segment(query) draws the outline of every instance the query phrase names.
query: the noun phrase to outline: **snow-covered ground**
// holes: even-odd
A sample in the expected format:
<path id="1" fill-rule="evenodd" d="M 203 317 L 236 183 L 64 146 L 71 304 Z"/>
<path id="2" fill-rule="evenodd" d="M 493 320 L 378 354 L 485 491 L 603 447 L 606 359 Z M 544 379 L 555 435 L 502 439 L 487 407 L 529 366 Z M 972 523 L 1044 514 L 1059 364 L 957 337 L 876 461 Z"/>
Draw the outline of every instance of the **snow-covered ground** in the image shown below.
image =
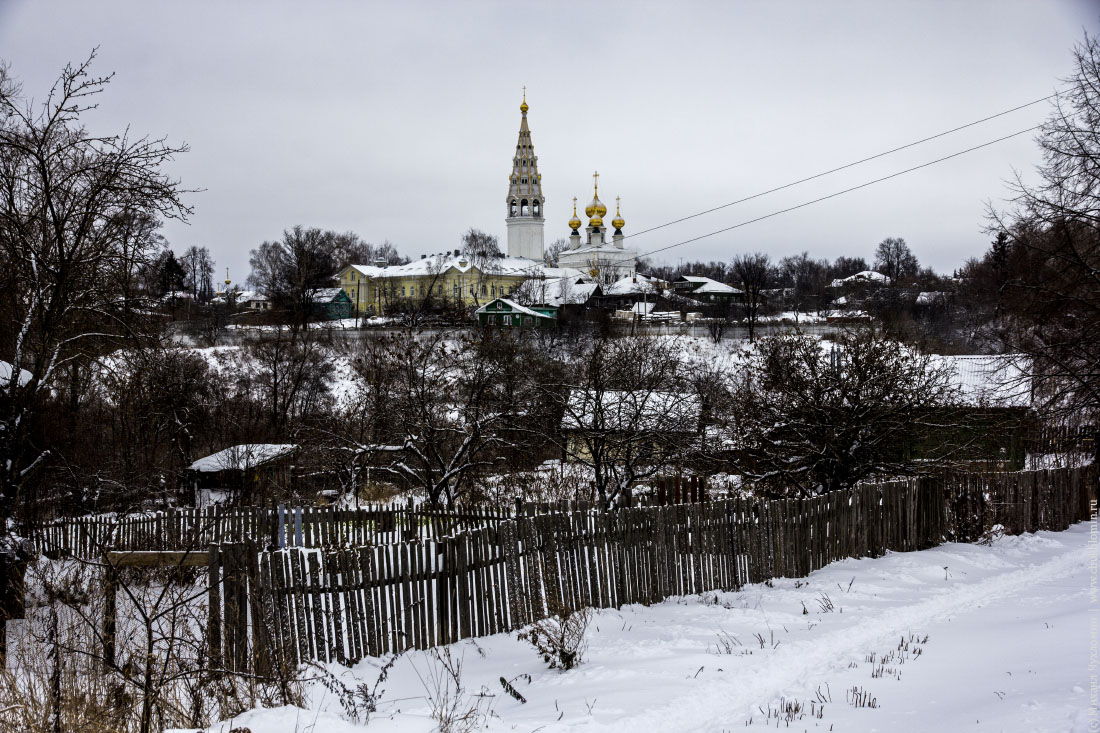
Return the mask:
<path id="1" fill-rule="evenodd" d="M 732 592 L 677 598 L 652 606 L 599 611 L 592 618 L 584 664 L 568 672 L 548 671 L 529 645 L 505 634 L 452 645 L 451 653 L 464 661 L 462 680 L 471 695 L 483 690 L 494 697 L 481 701 L 492 713 L 480 722 L 497 731 L 728 731 L 759 728 L 810 731 L 1097 731 L 1095 669 L 1098 617 L 1096 524 L 1080 523 L 1066 532 L 1000 538 L 990 546 L 949 544 L 933 550 L 838 562 L 802 580 L 782 579 Z M 378 710 L 367 727 L 377 731 L 434 731 L 424 682 L 435 668 L 428 653 L 415 652 L 398 659 L 391 672 Z M 306 708 L 257 709 L 208 729 L 220 733 L 242 725 L 257 733 L 349 733 L 363 729 L 347 720 L 334 693 L 320 683 L 311 684 Z M 331 667 L 347 686 L 376 679 L 379 660 L 366 660 L 351 670 Z M 805 705 L 805 713 L 788 724 L 774 713 L 791 701 Z M 876 705 L 858 708 L 849 703 L 853 686 Z M 526 700 L 525 705 L 503 692 L 500 678 L 508 679 Z"/>

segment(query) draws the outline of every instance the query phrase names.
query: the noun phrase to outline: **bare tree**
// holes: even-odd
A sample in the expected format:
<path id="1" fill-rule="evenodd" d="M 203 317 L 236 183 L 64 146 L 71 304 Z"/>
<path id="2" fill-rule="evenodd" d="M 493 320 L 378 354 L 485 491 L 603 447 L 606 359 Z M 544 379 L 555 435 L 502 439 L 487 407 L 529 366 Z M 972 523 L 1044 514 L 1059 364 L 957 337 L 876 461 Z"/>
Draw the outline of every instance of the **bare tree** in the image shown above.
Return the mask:
<path id="1" fill-rule="evenodd" d="M 470 263 L 477 273 L 472 284 L 472 294 L 475 305 L 480 305 L 483 298 L 488 300 L 489 293 L 487 284 L 489 280 L 500 272 L 500 259 L 504 256 L 500 249 L 498 239 L 494 236 L 472 227 L 462 237 L 462 253 L 469 258 Z"/>
<path id="2" fill-rule="evenodd" d="M 190 246 L 179 259 L 184 271 L 184 288 L 190 292 L 194 299 L 200 302 L 209 301 L 214 295 L 214 287 L 213 280 L 215 263 L 207 247 Z"/>
<path id="3" fill-rule="evenodd" d="M 904 280 L 916 277 L 920 271 L 919 262 L 906 243 L 904 239 L 889 237 L 880 242 L 876 249 L 875 258 L 875 269 L 882 274 L 890 278 L 892 284 L 896 287 Z"/>
<path id="4" fill-rule="evenodd" d="M 91 98 L 104 90 L 111 77 L 96 78 L 88 75 L 94 52 L 84 64 L 66 66 L 47 98 L 37 109 L 23 102 L 10 84 L 0 84 L 0 264 L 5 290 L 0 349 L 11 365 L 8 376 L 0 377 L 0 517 L 8 514 L 18 499 L 29 500 L 21 493 L 50 450 L 32 437 L 32 415 L 49 398 L 55 377 L 82 350 L 127 331 L 118 307 L 120 292 L 107 275 L 120 256 L 134 217 L 185 218 L 191 210 L 181 203 L 181 186 L 161 171 L 165 164 L 186 148 L 155 139 L 92 135 L 81 126 L 81 117 L 91 106 Z M 126 258 L 136 256 L 131 246 Z"/>
<path id="5" fill-rule="evenodd" d="M 782 495 L 809 496 L 850 486 L 874 474 L 901 475 L 914 470 L 907 456 L 908 448 L 946 427 L 936 409 L 956 401 L 948 367 L 868 329 L 841 333 L 833 349 L 826 351 L 819 340 L 796 333 L 778 335 L 762 340 L 743 370 L 730 435 L 741 457 L 741 473 L 764 489 Z"/>
<path id="6" fill-rule="evenodd" d="M 389 455 L 391 459 L 382 461 L 379 470 L 423 492 L 430 503 L 453 506 L 469 488 L 471 479 L 479 473 L 504 461 L 500 451 L 510 443 L 500 432 L 519 405 L 515 399 L 505 399 L 501 386 L 508 383 L 500 358 L 490 358 L 494 351 L 479 344 L 479 340 L 503 337 L 488 333 L 454 342 L 440 333 L 432 335 L 405 333 L 386 339 L 385 348 L 374 352 L 386 370 L 396 375 L 392 383 L 388 383 L 385 409 L 394 423 L 388 445 L 360 444 L 356 448 L 360 453 Z"/>
<path id="7" fill-rule="evenodd" d="M 1014 195 L 1009 212 L 992 214 L 992 229 L 1008 237 L 999 260 L 1005 267 L 994 277 L 1003 282 L 997 289 L 1003 299 L 1004 327 L 1000 333 L 1007 350 L 1026 352 L 1035 368 L 1030 371 L 1039 399 L 1054 415 L 1065 417 L 1077 413 L 1095 421 L 1100 414 L 1100 338 L 1100 188 L 1100 38 L 1087 34 L 1074 50 L 1075 69 L 1037 138 L 1043 154 L 1036 184 L 1027 184 L 1019 175 L 1012 187 Z"/>
<path id="8" fill-rule="evenodd" d="M 545 380 L 541 386 L 544 402 L 554 406 L 562 421 L 544 434 L 545 440 L 558 447 L 566 459 L 589 469 L 597 498 L 606 506 L 612 506 L 636 482 L 652 476 L 696 447 L 701 427 L 701 407 L 685 378 L 684 367 L 675 344 L 643 335 L 618 338 L 590 338 L 579 341 L 559 380 Z"/>
<path id="9" fill-rule="evenodd" d="M 769 258 L 766 254 L 758 253 L 737 255 L 731 263 L 731 269 L 743 292 L 745 316 L 750 341 L 754 341 L 756 324 L 763 302 L 762 292 L 767 285 L 770 273 Z"/>
<path id="10" fill-rule="evenodd" d="M 265 242 L 251 252 L 250 263 L 252 269 L 248 282 L 264 292 L 272 302 L 286 312 L 293 334 L 306 327 L 315 307 L 312 294 L 316 289 L 332 286 L 336 268 L 333 252 L 335 234 L 318 229 L 297 226 L 284 231 L 282 240 Z"/>

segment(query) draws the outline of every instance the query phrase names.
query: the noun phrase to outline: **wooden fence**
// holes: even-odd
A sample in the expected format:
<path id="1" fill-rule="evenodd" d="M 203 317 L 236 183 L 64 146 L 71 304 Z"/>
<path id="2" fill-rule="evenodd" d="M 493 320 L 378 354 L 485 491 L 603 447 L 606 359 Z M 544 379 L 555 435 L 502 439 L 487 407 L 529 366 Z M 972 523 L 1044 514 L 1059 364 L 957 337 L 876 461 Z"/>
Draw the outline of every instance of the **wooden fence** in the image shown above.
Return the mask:
<path id="1" fill-rule="evenodd" d="M 864 485 L 810 499 L 769 500 L 739 499 L 600 512 L 589 508 L 504 519 L 450 534 L 355 548 L 260 550 L 252 543 L 214 547 L 210 568 L 211 654 L 233 669 L 264 674 L 276 663 L 292 666 L 307 660 L 354 662 L 364 657 L 454 642 L 461 639 L 517 629 L 537 619 L 586 607 L 608 608 L 719 589 L 730 589 L 776 577 L 802 577 L 838 559 L 931 548 L 945 541 L 972 542 L 997 523 L 1011 534 L 1039 529 L 1060 530 L 1090 516 L 1097 483 L 1096 466 L 1052 471 L 961 475 Z"/>
<path id="2" fill-rule="evenodd" d="M 428 508 L 422 505 L 390 506 L 373 505 L 355 509 L 312 507 L 287 509 L 210 507 L 201 509 L 183 508 L 133 515 L 92 515 L 56 521 L 36 530 L 33 538 L 36 552 L 98 559 L 107 550 L 184 551 L 190 549 L 206 549 L 207 545 L 253 541 L 260 547 L 318 547 L 355 546 L 427 539 L 494 524 L 514 516 L 514 508 L 465 508 L 455 511 Z"/>

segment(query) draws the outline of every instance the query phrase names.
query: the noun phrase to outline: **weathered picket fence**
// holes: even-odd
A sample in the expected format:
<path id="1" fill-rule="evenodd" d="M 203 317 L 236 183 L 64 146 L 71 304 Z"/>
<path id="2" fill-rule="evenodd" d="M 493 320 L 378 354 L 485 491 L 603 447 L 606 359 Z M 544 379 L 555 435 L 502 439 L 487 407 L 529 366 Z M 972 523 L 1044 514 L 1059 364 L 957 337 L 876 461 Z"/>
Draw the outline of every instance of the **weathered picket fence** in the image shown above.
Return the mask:
<path id="1" fill-rule="evenodd" d="M 500 522 L 515 515 L 514 507 L 468 507 L 456 511 L 430 508 L 423 505 L 388 506 L 372 505 L 354 509 L 338 509 L 329 507 L 279 508 L 228 508 L 224 507 L 182 508 L 131 515 L 103 514 L 61 519 L 36 529 L 33 539 L 37 552 L 70 555 L 86 558 L 100 557 L 106 549 L 181 551 L 217 544 L 253 541 L 260 547 L 322 547 L 382 544 L 443 536 Z"/>
<path id="2" fill-rule="evenodd" d="M 1011 534 L 1039 529 L 1060 530 L 1091 515 L 1097 482 L 1096 466 L 1053 471 L 959 475 L 870 484 L 809 499 L 740 499 L 605 511 L 588 509 L 514 517 L 456 533 L 352 548 L 262 550 L 253 542 L 216 546 L 210 556 L 210 653 L 233 669 L 264 674 L 275 664 L 291 666 L 309 660 L 349 662 L 372 656 L 521 628 L 534 620 L 587 607 L 608 608 L 760 582 L 775 577 L 802 577 L 838 559 L 931 548 L 945 541 L 973 541 L 998 523 Z"/>

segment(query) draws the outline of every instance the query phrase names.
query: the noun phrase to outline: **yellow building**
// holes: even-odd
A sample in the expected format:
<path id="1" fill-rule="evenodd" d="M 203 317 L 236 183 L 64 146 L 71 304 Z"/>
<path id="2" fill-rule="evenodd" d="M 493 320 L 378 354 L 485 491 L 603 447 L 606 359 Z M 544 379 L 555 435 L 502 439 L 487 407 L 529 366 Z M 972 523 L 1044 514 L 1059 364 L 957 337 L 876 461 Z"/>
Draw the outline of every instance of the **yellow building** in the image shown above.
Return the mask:
<path id="1" fill-rule="evenodd" d="M 555 268 L 547 268 L 541 263 L 524 258 L 504 257 L 470 257 L 463 255 L 434 255 L 403 265 L 383 267 L 360 265 L 347 266 L 338 276 L 339 283 L 359 313 L 380 315 L 421 305 L 428 301 L 434 304 L 449 304 L 463 307 L 478 306 L 498 297 L 505 297 L 515 292 L 524 281 L 542 275 L 555 278 L 564 274 Z"/>

